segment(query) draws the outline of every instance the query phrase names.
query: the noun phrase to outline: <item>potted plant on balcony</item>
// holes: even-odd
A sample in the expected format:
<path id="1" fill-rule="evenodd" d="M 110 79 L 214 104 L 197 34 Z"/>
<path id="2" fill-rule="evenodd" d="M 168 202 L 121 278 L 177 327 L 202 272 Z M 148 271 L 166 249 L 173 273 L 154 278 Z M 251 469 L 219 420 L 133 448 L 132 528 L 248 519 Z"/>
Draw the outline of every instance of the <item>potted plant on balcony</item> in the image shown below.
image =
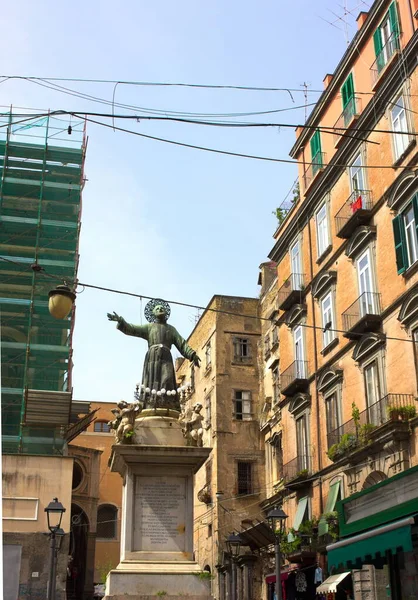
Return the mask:
<path id="1" fill-rule="evenodd" d="M 358 437 L 359 445 L 362 446 L 367 445 L 370 441 L 370 434 L 375 428 L 376 430 L 377 425 L 370 423 L 366 423 L 362 425 L 361 425 L 359 429 Z"/>
<path id="2" fill-rule="evenodd" d="M 400 411 L 399 407 L 395 406 L 388 406 L 387 408 L 387 412 L 388 418 L 392 421 L 398 421 L 400 416 L 399 409 Z"/>
<path id="3" fill-rule="evenodd" d="M 415 417 L 417 413 L 416 408 L 414 405 L 404 405 L 406 406 L 399 407 L 398 411 L 400 419 L 403 420 L 407 420 L 411 419 Z"/>
<path id="4" fill-rule="evenodd" d="M 324 517 L 328 525 L 328 533 L 333 540 L 335 541 L 339 539 L 339 532 L 338 515 L 337 511 L 331 511 L 333 512 L 326 513 L 325 512 Z"/>

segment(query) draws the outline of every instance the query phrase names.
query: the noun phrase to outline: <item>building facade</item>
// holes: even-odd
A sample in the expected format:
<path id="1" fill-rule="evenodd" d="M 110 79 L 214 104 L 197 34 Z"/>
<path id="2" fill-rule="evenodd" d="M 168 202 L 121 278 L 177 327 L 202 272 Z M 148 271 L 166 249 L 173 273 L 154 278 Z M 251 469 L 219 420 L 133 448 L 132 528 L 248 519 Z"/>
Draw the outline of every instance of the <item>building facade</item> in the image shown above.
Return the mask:
<path id="1" fill-rule="evenodd" d="M 201 404 L 204 417 L 203 445 L 212 447 L 211 456 L 195 476 L 195 559 L 212 578 L 212 594 L 219 599 L 231 598 L 232 569 L 236 569 L 234 573 L 241 599 L 250 600 L 258 597 L 257 559 L 247 547 L 236 566 L 227 561 L 225 540 L 232 531 L 237 531 L 260 515 L 259 500 L 265 497 L 264 462 L 258 423 L 260 411 L 257 356 L 260 337 L 260 326 L 258 318 L 258 299 L 215 295 L 211 300 L 188 339 L 188 344 L 196 350 L 202 361 L 200 368 L 194 368 L 189 361 L 178 359 L 176 373 L 179 385 L 185 385 L 192 391 L 183 410 L 188 415 L 197 403 Z"/>
<path id="2" fill-rule="evenodd" d="M 283 550 L 305 575 L 308 593 L 315 594 L 315 568 L 318 560 L 325 574 L 332 569 L 351 571 L 356 598 L 381 598 L 383 592 L 394 600 L 418 595 L 417 553 L 414 544 L 415 523 L 411 498 L 418 493 L 416 469 L 417 412 L 418 236 L 418 158 L 417 147 L 418 111 L 418 5 L 416 0 L 375 1 L 368 12 L 358 16 L 358 32 L 333 73 L 324 78 L 324 91 L 304 127 L 299 128 L 291 156 L 299 162 L 299 194 L 281 217 L 269 258 L 277 264 L 275 295 L 265 277 L 267 266 L 261 266 L 261 317 L 271 319 L 270 332 L 266 326 L 263 357 L 266 412 L 262 421 L 270 495 L 261 508 L 281 505 L 288 515 L 287 526 L 291 531 Z M 279 340 L 280 354 L 276 357 L 271 354 L 272 334 Z M 402 530 L 403 542 L 394 543 Z M 368 539 L 363 548 L 358 539 Z M 266 586 L 266 597 L 273 587 Z M 382 492 L 389 494 L 383 503 Z M 392 495 L 398 485 L 400 493 Z"/>
<path id="3" fill-rule="evenodd" d="M 77 437 L 76 445 L 95 450 L 101 453 L 98 481 L 98 496 L 95 508 L 95 519 L 97 523 L 95 541 L 94 583 L 103 585 L 108 572 L 119 564 L 120 558 L 120 525 L 123 481 L 119 474 L 110 471 L 108 464 L 114 439 L 114 435 L 108 423 L 115 418 L 111 411 L 115 405 L 92 402 L 91 409 L 95 411 L 95 420 Z M 82 457 L 75 462 L 79 465 L 81 473 L 81 479 L 75 491 L 82 487 L 82 481 L 86 480 L 89 470 Z"/>
<path id="4" fill-rule="evenodd" d="M 73 551 L 69 534 L 78 516 L 72 510 L 73 457 L 68 454 L 68 444 L 92 419 L 87 402 L 74 402 L 72 398 L 72 335 L 75 319 L 75 310 L 64 320 L 55 319 L 48 311 L 48 292 L 65 281 L 71 285 L 77 276 L 79 231 L 86 145 L 84 120 L 75 119 L 69 122 L 51 115 L 22 120 L 11 113 L 3 116 L 0 137 L 1 178 L 0 183 L 0 293 L 3 486 L 3 548 L 8 574 L 5 598 L 44 598 L 50 569 L 47 527 L 44 508 L 57 496 L 66 509 L 62 525 L 66 534 L 58 560 L 57 579 L 57 599 L 64 598 L 67 584 L 67 558 Z M 92 595 L 93 576 L 89 577 L 84 555 L 82 576 L 85 595 Z M 91 452 L 90 493 L 94 497 L 94 471 L 98 469 L 99 453 Z M 94 525 L 89 530 L 90 536 L 95 534 Z"/>

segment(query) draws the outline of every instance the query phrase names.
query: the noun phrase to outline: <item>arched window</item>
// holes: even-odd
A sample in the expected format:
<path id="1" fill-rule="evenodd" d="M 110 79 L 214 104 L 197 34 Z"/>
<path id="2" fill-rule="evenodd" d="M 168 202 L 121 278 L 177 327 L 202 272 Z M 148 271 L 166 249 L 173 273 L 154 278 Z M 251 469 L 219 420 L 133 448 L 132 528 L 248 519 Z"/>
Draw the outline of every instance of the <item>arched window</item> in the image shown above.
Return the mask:
<path id="1" fill-rule="evenodd" d="M 106 539 L 116 539 L 117 535 L 117 520 L 118 510 L 116 506 L 110 505 L 105 504 L 98 507 L 97 518 L 97 538 Z"/>
<path id="2" fill-rule="evenodd" d="M 102 420 L 96 420 L 94 423 L 94 432 L 105 432 L 107 433 L 111 431 L 108 421 Z"/>

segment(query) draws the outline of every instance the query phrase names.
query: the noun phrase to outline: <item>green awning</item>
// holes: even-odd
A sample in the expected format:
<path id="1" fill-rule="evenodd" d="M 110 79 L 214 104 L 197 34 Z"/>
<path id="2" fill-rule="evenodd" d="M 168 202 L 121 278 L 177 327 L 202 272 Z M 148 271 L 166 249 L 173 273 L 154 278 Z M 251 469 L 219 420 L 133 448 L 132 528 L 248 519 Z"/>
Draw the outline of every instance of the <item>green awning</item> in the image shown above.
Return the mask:
<path id="1" fill-rule="evenodd" d="M 300 526 L 303 521 L 307 507 L 308 501 L 308 497 L 304 497 L 299 500 L 295 517 L 292 526 L 295 531 L 299 531 L 298 530 Z M 291 542 L 294 540 L 294 536 L 290 533 L 288 535 L 288 541 Z"/>
<path id="2" fill-rule="evenodd" d="M 329 489 L 327 500 L 325 507 L 324 513 L 321 517 L 318 527 L 318 536 L 322 536 L 328 533 L 328 524 L 325 519 L 324 515 L 328 513 L 334 511 L 336 502 L 339 494 L 341 481 L 337 481 L 337 482 L 331 485 Z"/>
<path id="3" fill-rule="evenodd" d="M 414 517 L 409 517 L 352 537 L 341 540 L 332 545 L 327 546 L 328 556 L 328 569 L 342 565 L 350 569 L 359 568 L 364 564 L 373 564 L 373 561 L 385 558 L 386 553 L 389 551 L 395 554 L 400 551 L 406 552 L 412 551 L 413 547 L 411 533 L 411 527 L 414 523 Z"/>

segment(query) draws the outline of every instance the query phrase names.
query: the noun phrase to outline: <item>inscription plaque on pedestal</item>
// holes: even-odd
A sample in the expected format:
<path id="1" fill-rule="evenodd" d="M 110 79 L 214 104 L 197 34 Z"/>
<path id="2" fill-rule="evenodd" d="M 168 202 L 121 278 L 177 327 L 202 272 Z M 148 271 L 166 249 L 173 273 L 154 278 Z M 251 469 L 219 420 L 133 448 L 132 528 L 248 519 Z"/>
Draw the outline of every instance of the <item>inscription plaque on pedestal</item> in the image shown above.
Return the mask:
<path id="1" fill-rule="evenodd" d="M 186 478 L 171 476 L 146 476 L 136 475 L 135 484 L 134 551 L 162 552 L 185 552 L 186 492 Z"/>

